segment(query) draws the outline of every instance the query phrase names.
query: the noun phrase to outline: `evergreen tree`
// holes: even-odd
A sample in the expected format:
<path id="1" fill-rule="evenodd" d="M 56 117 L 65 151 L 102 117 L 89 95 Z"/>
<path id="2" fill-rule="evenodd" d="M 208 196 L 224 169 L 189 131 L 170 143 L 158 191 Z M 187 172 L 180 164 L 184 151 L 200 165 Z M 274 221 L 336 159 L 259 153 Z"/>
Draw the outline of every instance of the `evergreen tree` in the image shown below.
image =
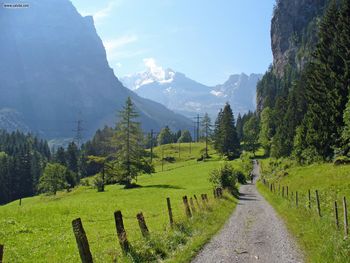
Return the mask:
<path id="1" fill-rule="evenodd" d="M 240 142 L 241 140 L 242 142 L 243 136 L 243 122 L 240 112 L 238 115 L 236 124 L 237 136 Z"/>
<path id="2" fill-rule="evenodd" d="M 271 107 L 267 107 L 261 112 L 260 119 L 260 127 L 259 138 L 259 142 L 263 148 L 266 156 L 270 155 L 271 146 L 271 142 L 273 134 L 273 111 L 269 108 Z"/>
<path id="3" fill-rule="evenodd" d="M 255 153 L 259 147 L 258 141 L 259 135 L 259 120 L 254 114 L 244 125 L 243 129 L 244 131 L 244 138 L 245 147 L 248 151 L 252 151 L 255 156 Z"/>
<path id="4" fill-rule="evenodd" d="M 319 42 L 316 48 L 314 58 L 310 65 L 310 71 L 307 80 L 306 91 L 307 111 L 302 124 L 306 126 L 302 129 L 306 131 L 305 141 L 300 141 L 301 145 L 295 145 L 310 154 L 310 160 L 322 158 L 327 159 L 332 158 L 334 151 L 334 147 L 338 146 L 341 132 L 341 128 L 343 125 L 342 114 L 345 108 L 348 90 L 338 81 L 340 72 L 338 66 L 338 59 L 336 44 L 338 40 L 337 33 L 337 24 L 339 15 L 336 3 L 332 1 L 320 25 Z"/>
<path id="5" fill-rule="evenodd" d="M 117 125 L 117 129 L 115 137 L 116 147 L 117 151 L 116 162 L 116 166 L 119 179 L 119 183 L 125 184 L 125 187 L 128 188 L 132 186 L 132 180 L 136 179 L 138 174 L 141 172 L 151 173 L 153 169 L 151 167 L 144 158 L 145 154 L 144 150 L 142 146 L 142 141 L 143 137 L 140 126 L 140 123 L 134 120 L 139 116 L 135 110 L 134 105 L 129 96 L 123 109 L 120 113 L 120 120 Z"/>
<path id="6" fill-rule="evenodd" d="M 188 130 L 184 130 L 183 132 L 182 130 L 181 136 L 178 140 L 179 143 L 187 143 L 192 142 L 192 137 L 189 131 Z"/>
<path id="7" fill-rule="evenodd" d="M 239 156 L 240 150 L 240 146 L 236 131 L 235 122 L 232 110 L 229 104 L 227 102 L 224 109 L 219 112 L 218 117 L 216 121 L 215 128 L 215 132 L 214 136 L 215 140 L 214 146 L 217 151 L 222 154 L 227 156 L 229 158 L 233 158 Z"/>
<path id="8" fill-rule="evenodd" d="M 158 143 L 158 145 L 168 144 L 173 143 L 173 137 L 170 128 L 167 126 L 161 130 L 159 134 L 157 139 Z"/>
<path id="9" fill-rule="evenodd" d="M 67 148 L 66 157 L 67 168 L 71 171 L 77 174 L 78 174 L 79 170 L 79 151 L 77 146 L 74 142 L 70 142 Z"/>
<path id="10" fill-rule="evenodd" d="M 63 147 L 59 147 L 56 152 L 54 158 L 55 162 L 65 166 L 67 165 L 66 158 L 66 153 Z"/>

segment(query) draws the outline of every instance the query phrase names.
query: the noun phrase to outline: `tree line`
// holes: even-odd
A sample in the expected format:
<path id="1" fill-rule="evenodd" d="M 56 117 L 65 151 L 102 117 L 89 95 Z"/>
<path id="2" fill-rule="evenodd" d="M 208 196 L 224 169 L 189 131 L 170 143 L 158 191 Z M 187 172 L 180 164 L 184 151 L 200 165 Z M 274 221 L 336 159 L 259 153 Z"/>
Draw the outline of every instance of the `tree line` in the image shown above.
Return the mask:
<path id="1" fill-rule="evenodd" d="M 8 133 L 4 131 L 0 131 L 0 203 L 5 203 L 39 193 L 48 193 L 55 194 L 59 191 L 64 189 L 68 191 L 80 183 L 82 179 L 94 175 L 94 184 L 98 191 L 104 191 L 105 185 L 117 183 L 123 185 L 127 188 L 135 187 L 137 176 L 142 173 L 151 173 L 155 171 L 150 159 L 150 151 L 145 150 L 151 145 L 162 145 L 170 143 L 185 143 L 193 141 L 191 133 L 187 130 L 172 132 L 168 126 L 164 127 L 159 133 L 151 136 L 142 132 L 135 107 L 129 97 L 119 115 L 119 119 L 115 128 L 107 127 L 97 131 L 92 139 L 78 147 L 76 143 L 71 141 L 66 148 L 59 147 L 51 152 L 47 142 L 29 134 L 28 135 L 18 132 Z M 212 144 L 218 152 L 230 159 L 238 157 L 242 149 L 239 136 L 243 138 L 249 118 L 253 113 L 238 117 L 237 125 L 230 105 L 226 104 L 224 108 L 219 112 L 214 127 L 207 113 L 205 114 L 200 124 L 201 135 L 200 139 L 206 144 L 204 158 L 209 158 L 208 145 Z"/>

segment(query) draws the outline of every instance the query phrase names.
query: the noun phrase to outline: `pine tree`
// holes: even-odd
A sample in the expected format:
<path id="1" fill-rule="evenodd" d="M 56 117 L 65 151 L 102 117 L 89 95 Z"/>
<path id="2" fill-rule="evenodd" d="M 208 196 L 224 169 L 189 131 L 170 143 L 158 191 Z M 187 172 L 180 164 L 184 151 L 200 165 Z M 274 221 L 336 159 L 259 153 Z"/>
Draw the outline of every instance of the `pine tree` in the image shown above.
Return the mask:
<path id="1" fill-rule="evenodd" d="M 240 142 L 241 140 L 242 142 L 243 136 L 243 122 L 240 112 L 238 115 L 236 124 L 237 136 Z"/>
<path id="2" fill-rule="evenodd" d="M 270 155 L 271 146 L 271 142 L 273 134 L 273 111 L 269 108 L 271 107 L 267 107 L 261 112 L 260 119 L 260 123 L 259 142 L 265 151 L 265 155 L 268 156 Z"/>
<path id="3" fill-rule="evenodd" d="M 128 188 L 132 186 L 132 180 L 137 179 L 137 175 L 141 172 L 146 172 L 150 173 L 153 169 L 149 167 L 151 167 L 144 158 L 145 154 L 144 150 L 142 146 L 142 140 L 143 138 L 139 122 L 134 120 L 139 116 L 135 109 L 130 97 L 129 96 L 122 111 L 120 111 L 120 120 L 117 125 L 117 129 L 115 137 L 116 147 L 117 151 L 116 162 L 117 171 L 120 183 L 125 184 L 125 187 Z"/>
<path id="4" fill-rule="evenodd" d="M 223 110 L 219 112 L 218 118 L 217 118 L 215 126 L 215 132 L 214 136 L 215 140 L 214 146 L 217 151 L 222 154 L 227 156 L 229 158 L 233 158 L 239 156 L 240 150 L 240 144 L 237 135 L 236 129 L 235 122 L 232 110 L 229 104 L 227 102 Z"/>
<path id="5" fill-rule="evenodd" d="M 244 131 L 244 138 L 245 147 L 248 151 L 252 151 L 255 156 L 255 153 L 259 147 L 258 141 L 259 135 L 259 119 L 256 117 L 258 116 L 253 115 L 244 125 L 243 129 Z"/>
<path id="6" fill-rule="evenodd" d="M 338 39 L 337 30 L 337 26 L 339 15 L 336 2 L 332 1 L 320 25 L 319 39 L 312 62 L 310 63 L 306 81 L 306 93 L 307 111 L 302 124 L 306 127 L 300 128 L 306 132 L 305 141 L 299 141 L 300 145 L 295 145 L 298 149 L 302 149 L 303 155 L 307 153 L 313 156 L 309 156 L 309 161 L 315 160 L 320 158 L 327 159 L 331 158 L 334 153 L 334 147 L 340 144 L 340 140 L 341 128 L 343 125 L 342 113 L 345 108 L 347 95 L 348 91 L 344 87 L 339 80 L 341 73 L 339 70 L 339 57 L 336 45 Z"/>
<path id="7" fill-rule="evenodd" d="M 170 129 L 168 126 L 165 126 L 160 132 L 157 139 L 158 145 L 160 145 L 169 144 L 174 142 L 173 140 L 174 138 Z"/>
<path id="8" fill-rule="evenodd" d="M 77 174 L 78 174 L 79 170 L 79 151 L 77 146 L 74 142 L 70 142 L 67 148 L 66 155 L 66 160 L 67 168 L 73 172 Z"/>
<path id="9" fill-rule="evenodd" d="M 181 136 L 178 140 L 179 143 L 187 143 L 192 142 L 192 137 L 189 131 L 187 130 L 183 130 L 181 134 Z"/>

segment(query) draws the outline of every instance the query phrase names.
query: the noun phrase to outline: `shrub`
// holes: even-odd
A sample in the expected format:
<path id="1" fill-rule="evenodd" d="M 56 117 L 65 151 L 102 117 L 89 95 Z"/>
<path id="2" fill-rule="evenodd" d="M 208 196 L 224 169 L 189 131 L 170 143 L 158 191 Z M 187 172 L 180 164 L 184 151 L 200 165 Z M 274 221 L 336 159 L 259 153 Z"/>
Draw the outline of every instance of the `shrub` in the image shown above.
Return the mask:
<path id="1" fill-rule="evenodd" d="M 105 184 L 103 179 L 102 178 L 101 174 L 97 174 L 99 175 L 96 175 L 93 182 L 95 187 L 96 188 L 98 192 L 104 192 L 104 188 Z"/>
<path id="2" fill-rule="evenodd" d="M 232 194 L 236 194 L 238 191 L 236 184 L 237 184 L 238 176 L 245 176 L 239 171 L 235 171 L 231 164 L 225 163 L 221 168 L 212 170 L 210 173 L 210 177 L 209 180 L 214 186 L 215 187 L 221 187 L 230 190 Z"/>
<path id="3" fill-rule="evenodd" d="M 350 158 L 346 156 L 338 156 L 334 161 L 334 165 L 337 165 L 350 164 Z"/>

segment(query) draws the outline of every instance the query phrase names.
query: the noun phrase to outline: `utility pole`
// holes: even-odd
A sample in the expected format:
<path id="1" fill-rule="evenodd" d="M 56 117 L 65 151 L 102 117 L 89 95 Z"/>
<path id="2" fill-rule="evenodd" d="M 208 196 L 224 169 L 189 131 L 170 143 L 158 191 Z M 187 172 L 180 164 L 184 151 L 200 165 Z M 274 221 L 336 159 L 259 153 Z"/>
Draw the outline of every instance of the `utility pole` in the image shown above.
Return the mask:
<path id="1" fill-rule="evenodd" d="M 195 142 L 199 142 L 200 124 L 200 119 L 204 118 L 199 116 L 201 115 L 197 114 L 197 116 L 193 118 L 195 119 L 194 126 L 194 134 L 195 136 L 194 140 Z"/>
<path id="2" fill-rule="evenodd" d="M 199 142 L 199 133 L 200 121 L 200 117 L 198 113 L 197 116 L 197 142 Z"/>
<path id="3" fill-rule="evenodd" d="M 76 142 L 78 148 L 80 149 L 81 144 L 83 140 L 83 136 L 82 134 L 84 130 L 83 125 L 83 121 L 81 117 L 81 113 L 79 113 L 79 115 L 78 120 L 74 123 L 76 123 L 76 129 L 73 130 L 75 133 L 74 141 Z"/>
<path id="4" fill-rule="evenodd" d="M 161 152 L 162 150 L 162 173 L 164 170 L 164 149 L 162 144 L 161 148 L 162 146 Z"/>
<path id="5" fill-rule="evenodd" d="M 152 163 L 153 159 L 153 129 L 151 129 L 151 158 L 150 162 Z"/>

